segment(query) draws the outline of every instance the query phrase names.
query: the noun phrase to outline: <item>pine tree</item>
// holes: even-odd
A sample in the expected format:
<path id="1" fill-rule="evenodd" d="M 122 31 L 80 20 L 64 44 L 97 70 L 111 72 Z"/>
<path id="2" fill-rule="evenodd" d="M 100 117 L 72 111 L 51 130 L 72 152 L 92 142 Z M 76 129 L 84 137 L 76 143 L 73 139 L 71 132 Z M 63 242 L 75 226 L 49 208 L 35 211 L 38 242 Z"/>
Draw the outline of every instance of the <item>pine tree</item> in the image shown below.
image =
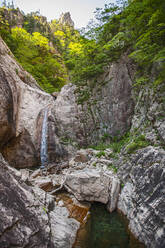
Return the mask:
<path id="1" fill-rule="evenodd" d="M 14 3 L 13 0 L 12 1 L 12 3 L 10 7 L 13 9 L 15 9 Z"/>
<path id="2" fill-rule="evenodd" d="M 2 4 L 3 7 L 7 7 L 7 2 L 8 1 L 4 0 Z"/>

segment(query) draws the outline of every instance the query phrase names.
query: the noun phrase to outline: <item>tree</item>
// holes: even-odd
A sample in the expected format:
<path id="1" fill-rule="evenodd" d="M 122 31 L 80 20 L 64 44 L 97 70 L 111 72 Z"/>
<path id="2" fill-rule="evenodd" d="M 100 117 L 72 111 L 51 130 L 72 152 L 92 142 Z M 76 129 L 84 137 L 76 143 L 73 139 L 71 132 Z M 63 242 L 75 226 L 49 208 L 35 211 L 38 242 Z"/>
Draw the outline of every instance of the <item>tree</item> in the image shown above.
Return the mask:
<path id="1" fill-rule="evenodd" d="M 5 0 L 2 2 L 2 5 L 3 7 L 7 7 L 7 1 Z"/>

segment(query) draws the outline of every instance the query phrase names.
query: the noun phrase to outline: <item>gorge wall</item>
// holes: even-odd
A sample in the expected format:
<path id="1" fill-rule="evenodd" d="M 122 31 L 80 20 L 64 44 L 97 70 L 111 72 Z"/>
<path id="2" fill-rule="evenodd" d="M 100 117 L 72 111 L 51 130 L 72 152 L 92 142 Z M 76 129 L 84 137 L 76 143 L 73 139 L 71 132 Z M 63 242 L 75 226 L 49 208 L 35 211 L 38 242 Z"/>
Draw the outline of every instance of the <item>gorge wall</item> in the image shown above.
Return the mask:
<path id="1" fill-rule="evenodd" d="M 130 62 L 126 56 L 123 56 L 118 62 L 111 64 L 106 68 L 106 72 L 95 81 L 88 81 L 87 85 L 78 87 L 71 84 L 64 86 L 55 103 L 55 115 L 57 119 L 60 135 L 69 140 L 76 143 L 81 146 L 85 146 L 98 143 L 108 135 L 112 137 L 117 136 L 121 136 L 129 130 L 134 112 L 134 101 L 132 93 L 132 80 L 133 68 L 130 67 Z"/>
<path id="2" fill-rule="evenodd" d="M 6 159 L 13 166 L 19 168 L 36 166 L 40 164 L 40 147 L 42 123 L 44 111 L 45 107 L 49 109 L 49 116 L 48 120 L 49 132 L 49 137 L 48 148 L 50 152 L 50 163 L 59 159 L 60 153 L 64 154 L 64 151 L 59 143 L 54 130 L 56 126 L 54 123 L 55 121 L 51 114 L 50 107 L 54 106 L 54 98 L 50 95 L 42 91 L 30 74 L 27 73 L 15 60 L 10 51 L 1 39 L 0 42 L 0 74 L 1 86 L 0 91 L 1 103 L 1 121 L 0 119 L 1 127 L 0 137 L 1 147 L 1 151 Z M 51 155 L 53 150 L 54 156 Z"/>
<path id="3" fill-rule="evenodd" d="M 164 206 L 165 200 L 164 196 L 165 180 L 164 176 L 165 166 L 165 154 L 164 150 L 165 140 L 165 98 L 164 85 L 159 86 L 156 92 L 150 85 L 144 85 L 139 88 L 135 87 L 134 79 L 135 67 L 125 54 L 118 62 L 113 63 L 107 67 L 106 72 L 95 81 L 89 81 L 86 86 L 77 87 L 70 83 L 63 87 L 56 100 L 53 96 L 42 91 L 35 81 L 16 61 L 4 42 L 0 38 L 0 151 L 12 167 L 25 168 L 39 165 L 41 133 L 44 111 L 48 107 L 48 150 L 50 163 L 58 162 L 73 156 L 79 147 L 87 146 L 101 142 L 106 142 L 117 136 L 120 137 L 130 130 L 130 139 L 115 156 L 104 158 L 103 165 L 108 162 L 111 166 L 117 168 L 117 175 L 123 185 L 118 203 L 118 209 L 126 215 L 130 222 L 129 226 L 134 235 L 148 247 L 161 248 L 165 246 L 165 217 Z M 19 248 L 23 243 L 30 247 L 29 241 L 37 242 L 40 238 L 39 234 L 44 218 L 38 221 L 36 216 L 41 215 L 33 211 L 34 221 L 31 225 L 39 225 L 37 233 L 33 233 L 33 228 L 29 227 L 31 231 L 27 233 L 27 239 L 21 240 L 12 244 Z M 12 170 L 1 157 L 1 177 L 11 178 L 11 187 L 19 180 L 12 177 Z M 20 212 L 20 218 L 6 224 L 3 231 L 11 227 L 12 232 L 5 234 L 5 240 L 14 232 L 15 225 L 25 226 L 19 221 L 22 217 Z M 16 186 L 16 192 L 8 191 L 5 182 L 3 181 L 5 189 L 9 194 L 26 191 L 26 186 Z M 145 136 L 145 147 L 135 139 L 141 135 Z M 4 206 L 3 210 L 6 215 L 14 216 L 14 212 Z M 22 196 L 21 202 L 26 202 L 28 206 L 33 205 L 31 201 Z M 43 239 L 48 241 L 50 232 L 48 229 L 43 235 Z M 79 224 L 73 221 L 75 230 L 78 229 Z M 70 178 L 69 186 L 75 190 Z M 34 206 L 37 211 L 41 211 L 40 206 Z M 49 216 L 47 215 L 45 222 L 49 223 Z M 52 247 L 45 243 L 42 247 Z M 72 172 L 72 176 L 76 177 L 77 173 Z M 4 240 L 0 240 L 0 244 L 4 244 Z M 27 188 L 27 194 L 31 190 Z M 102 161 L 98 161 L 99 166 Z M 21 204 L 18 199 L 17 204 Z"/>

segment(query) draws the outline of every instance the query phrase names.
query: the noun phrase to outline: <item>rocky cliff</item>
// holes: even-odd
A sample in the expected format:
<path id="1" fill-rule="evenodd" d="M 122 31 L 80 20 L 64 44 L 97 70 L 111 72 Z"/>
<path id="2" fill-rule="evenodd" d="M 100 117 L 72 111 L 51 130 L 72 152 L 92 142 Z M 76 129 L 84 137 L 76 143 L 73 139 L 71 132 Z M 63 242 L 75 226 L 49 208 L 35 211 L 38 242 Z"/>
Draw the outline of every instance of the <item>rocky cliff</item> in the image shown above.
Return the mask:
<path id="1" fill-rule="evenodd" d="M 1 16 L 2 19 L 6 21 L 4 22 L 8 22 L 8 23 L 11 28 L 16 27 L 22 28 L 24 21 L 24 14 L 17 8 L 18 9 L 11 8 L 7 8 L 3 7 L 5 8 L 0 8 L 0 12 Z"/>
<path id="2" fill-rule="evenodd" d="M 119 146 L 116 141 L 112 154 L 108 158 L 110 167 L 115 169 L 123 187 L 120 194 L 118 204 L 118 210 L 128 217 L 130 231 L 143 243 L 148 247 L 158 247 L 163 248 L 165 245 L 165 217 L 164 204 L 165 200 L 164 196 L 165 180 L 164 176 L 165 166 L 164 158 L 165 158 L 164 148 L 165 144 L 165 118 L 164 114 L 165 108 L 164 98 L 165 96 L 163 83 L 156 89 L 152 88 L 152 84 L 137 86 L 134 79 L 136 68 L 126 56 L 123 56 L 117 63 L 113 63 L 106 69 L 106 73 L 98 79 L 96 86 L 91 80 L 86 86 L 76 87 L 70 84 L 64 87 L 59 95 L 55 104 L 55 111 L 60 133 L 69 142 L 77 142 L 80 146 L 95 143 L 105 143 L 107 138 L 111 137 L 111 143 L 113 139 L 120 141 L 116 136 L 121 136 L 130 129 L 129 136 L 123 144 L 121 151 L 115 147 Z M 151 83 L 154 78 L 155 69 L 153 67 L 151 75 Z M 106 157 L 106 152 L 101 151 L 99 156 Z M 105 159 L 102 164 L 107 164 Z M 97 162 L 93 164 L 96 166 Z"/>
<path id="3" fill-rule="evenodd" d="M 71 17 L 71 16 L 70 12 L 65 12 L 67 13 L 62 13 L 59 19 L 59 23 L 63 25 L 66 25 L 71 27 L 74 28 L 74 23 Z"/>
<path id="4" fill-rule="evenodd" d="M 41 134 L 43 114 L 44 109 L 54 106 L 54 98 L 50 95 L 42 91 L 30 74 L 23 70 L 21 66 L 16 62 L 10 51 L 1 39 L 0 42 L 0 78 L 1 84 L 0 89 L 1 105 L 0 116 L 1 114 L 0 127 L 0 132 L 1 150 L 7 161 L 9 161 L 12 166 L 21 168 L 26 167 L 36 166 L 40 164 L 40 150 Z M 64 156 L 62 147 L 59 145 L 58 138 L 54 129 L 58 127 L 54 124 L 55 120 L 51 115 L 51 111 L 49 111 L 48 126 L 49 124 L 49 135 L 48 148 L 50 151 L 50 162 L 52 162 L 59 159 L 60 154 Z"/>
<path id="5" fill-rule="evenodd" d="M 110 142 L 108 150 L 103 149 L 99 152 L 94 150 L 79 151 L 74 159 L 55 167 L 51 173 L 51 166 L 48 171 L 52 174 L 47 178 L 41 175 L 40 170 L 34 177 L 28 177 L 27 183 L 33 186 L 35 192 L 36 184 L 41 188 L 56 193 L 59 189 L 63 189 L 79 200 L 98 201 L 105 203 L 110 212 L 117 208 L 127 216 L 131 232 L 148 247 L 157 248 L 163 248 L 165 237 L 164 195 L 165 181 L 164 175 L 165 165 L 165 154 L 164 150 L 165 140 L 165 122 L 164 113 L 165 107 L 164 96 L 164 84 L 156 90 L 150 85 L 143 85 L 138 88 L 134 81 L 134 75 L 136 68 L 125 54 L 116 62 L 112 63 L 105 69 L 105 73 L 95 81 L 88 81 L 86 85 L 77 87 L 70 83 L 63 87 L 57 99 L 41 90 L 34 79 L 18 64 L 4 42 L 0 38 L 0 148 L 1 152 L 10 165 L 19 168 L 25 168 L 39 165 L 42 123 L 45 109 L 48 108 L 48 146 L 49 162 L 58 162 L 74 155 L 78 147 Z M 25 185 L 17 175 L 18 171 L 11 169 L 1 156 L 0 174 L 2 181 L 3 196 L 1 201 L 2 207 L 0 244 L 4 247 L 37 247 L 36 243 L 40 242 L 40 232 L 43 238 L 42 243 L 39 247 L 72 247 L 80 223 L 74 219 L 70 220 L 68 210 L 56 202 L 57 207 L 51 211 L 47 211 L 51 204 L 43 207 L 42 199 L 47 199 L 44 192 L 35 193 Z M 11 195 L 13 195 L 14 209 L 11 203 L 5 205 Z M 25 214 L 27 210 L 27 216 L 32 216 L 32 222 L 28 222 Z M 154 77 L 155 69 L 153 67 L 151 77 Z M 118 201 L 120 187 L 120 181 L 122 186 Z M 126 138 L 122 136 L 129 131 Z M 57 228 L 59 234 L 53 232 Z M 53 236 L 50 240 L 50 231 Z M 71 225 L 72 229 L 66 229 Z M 118 145 L 122 144 L 119 150 Z M 51 202 L 52 197 L 48 196 Z"/>
<path id="6" fill-rule="evenodd" d="M 131 123 L 134 111 L 134 101 L 132 91 L 132 82 L 131 73 L 130 62 L 126 56 L 123 56 L 120 61 L 109 65 L 106 69 L 106 72 L 94 82 L 89 80 L 86 86 L 77 87 L 71 84 L 64 86 L 55 103 L 55 113 L 58 123 L 60 135 L 66 139 L 76 143 L 81 146 L 85 146 L 100 142 L 107 137 L 122 136 L 131 127 Z"/>

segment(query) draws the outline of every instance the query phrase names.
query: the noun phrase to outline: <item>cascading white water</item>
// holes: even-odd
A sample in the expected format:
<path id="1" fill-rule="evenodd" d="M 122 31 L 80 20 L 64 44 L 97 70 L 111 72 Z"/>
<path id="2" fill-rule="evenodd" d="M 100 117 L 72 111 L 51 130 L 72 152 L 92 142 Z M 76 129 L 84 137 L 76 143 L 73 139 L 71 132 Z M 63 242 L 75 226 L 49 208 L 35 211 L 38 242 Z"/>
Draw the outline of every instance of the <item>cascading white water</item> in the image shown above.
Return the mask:
<path id="1" fill-rule="evenodd" d="M 47 125 L 48 109 L 46 109 L 44 113 L 44 116 L 42 128 L 41 146 L 40 152 L 41 164 L 41 168 L 44 169 L 46 164 L 48 163 L 48 159 L 47 144 L 47 132 L 48 130 Z"/>

